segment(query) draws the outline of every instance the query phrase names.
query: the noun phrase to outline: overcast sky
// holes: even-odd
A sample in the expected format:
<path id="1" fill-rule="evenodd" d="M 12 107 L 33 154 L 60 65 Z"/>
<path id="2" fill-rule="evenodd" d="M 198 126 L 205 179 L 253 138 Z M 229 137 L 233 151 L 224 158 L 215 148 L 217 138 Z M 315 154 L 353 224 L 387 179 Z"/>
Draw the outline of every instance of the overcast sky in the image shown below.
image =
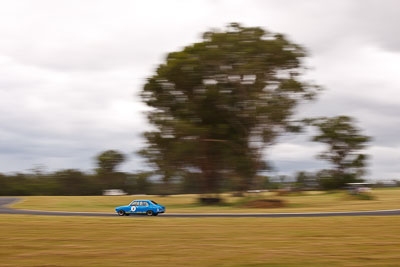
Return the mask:
<path id="1" fill-rule="evenodd" d="M 200 40 L 201 33 L 212 28 L 223 28 L 228 22 L 239 22 L 246 26 L 259 26 L 272 31 L 286 34 L 291 40 L 306 47 L 311 54 L 306 63 L 311 69 L 306 77 L 325 88 L 316 101 L 299 107 L 301 114 L 324 116 L 348 115 L 355 117 L 364 134 L 372 136 L 373 140 L 367 152 L 371 157 L 367 177 L 378 179 L 400 178 L 400 15 L 400 0 L 302 0 L 250 1 L 220 0 L 142 1 L 58 0 L 14 1 L 0 0 L 0 172 L 24 172 L 36 166 L 45 166 L 49 171 L 68 168 L 90 170 L 95 167 L 94 155 L 108 149 L 117 149 L 129 155 L 129 160 L 122 166 L 125 171 L 140 170 L 144 165 L 133 153 L 144 144 L 140 134 L 149 127 L 142 113 L 146 108 L 137 96 L 146 79 L 163 60 L 166 54 Z M 290 174 L 301 170 L 314 171 L 324 167 L 323 163 L 314 156 L 325 148 L 308 141 L 309 136 L 283 136 L 277 145 L 268 150 L 267 157 L 275 168 L 275 173 Z"/>

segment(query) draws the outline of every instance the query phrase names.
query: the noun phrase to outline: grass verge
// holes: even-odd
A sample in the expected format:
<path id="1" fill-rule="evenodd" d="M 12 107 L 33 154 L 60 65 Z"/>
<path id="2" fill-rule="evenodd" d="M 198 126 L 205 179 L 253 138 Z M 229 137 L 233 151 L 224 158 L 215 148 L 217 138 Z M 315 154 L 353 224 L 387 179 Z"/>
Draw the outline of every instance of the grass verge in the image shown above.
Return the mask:
<path id="1" fill-rule="evenodd" d="M 383 217 L 345 217 L 323 218 L 199 218 L 119 217 L 111 218 L 29 216 L 23 215 L 0 215 L 0 266 L 50 266 L 54 267 L 73 266 L 181 266 L 190 264 L 192 266 L 398 266 L 400 259 L 400 231 L 399 216 Z"/>

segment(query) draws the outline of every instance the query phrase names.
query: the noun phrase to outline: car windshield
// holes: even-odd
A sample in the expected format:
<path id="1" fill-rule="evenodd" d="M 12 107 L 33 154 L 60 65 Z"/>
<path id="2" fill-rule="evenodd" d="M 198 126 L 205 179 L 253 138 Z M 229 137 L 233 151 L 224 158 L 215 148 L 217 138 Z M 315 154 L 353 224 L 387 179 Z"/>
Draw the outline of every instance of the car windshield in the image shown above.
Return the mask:
<path id="1" fill-rule="evenodd" d="M 156 202 L 151 200 L 151 203 L 157 205 L 158 205 Z"/>

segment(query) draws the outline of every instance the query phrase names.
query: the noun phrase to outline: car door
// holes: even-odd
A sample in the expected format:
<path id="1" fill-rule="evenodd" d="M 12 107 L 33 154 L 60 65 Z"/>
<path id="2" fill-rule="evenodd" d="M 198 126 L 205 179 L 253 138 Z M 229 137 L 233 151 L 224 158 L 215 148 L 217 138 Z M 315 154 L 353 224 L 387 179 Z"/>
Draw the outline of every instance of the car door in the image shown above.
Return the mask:
<path id="1" fill-rule="evenodd" d="M 137 213 L 138 211 L 139 205 L 138 207 L 139 203 L 138 201 L 134 201 L 131 205 L 130 209 L 130 213 Z"/>
<path id="2" fill-rule="evenodd" d="M 146 213 L 149 209 L 150 211 L 149 204 L 147 201 L 143 201 L 142 203 L 142 207 L 143 213 Z"/>
<path id="3" fill-rule="evenodd" d="M 145 213 L 147 210 L 145 205 L 148 204 L 144 201 L 138 201 L 138 205 L 136 211 L 136 213 Z"/>

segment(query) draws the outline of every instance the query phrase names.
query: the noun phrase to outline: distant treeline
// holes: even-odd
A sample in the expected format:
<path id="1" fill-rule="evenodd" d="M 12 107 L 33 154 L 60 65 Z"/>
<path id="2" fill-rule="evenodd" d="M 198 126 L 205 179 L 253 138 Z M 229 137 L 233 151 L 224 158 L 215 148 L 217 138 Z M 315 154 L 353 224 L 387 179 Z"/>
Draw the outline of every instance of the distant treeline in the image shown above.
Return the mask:
<path id="1" fill-rule="evenodd" d="M 133 173 L 116 172 L 108 173 L 99 172 L 92 174 L 73 169 L 69 169 L 48 173 L 37 171 L 33 171 L 29 173 L 19 173 L 10 175 L 0 174 L 0 195 L 5 196 L 40 195 L 101 195 L 105 189 L 120 189 L 129 194 L 155 194 L 162 195 L 196 193 L 203 193 L 202 188 L 198 174 L 193 174 L 171 181 L 166 182 L 156 178 L 151 172 Z M 299 172 L 295 177 L 281 176 L 272 177 L 262 176 L 258 176 L 252 189 L 270 189 L 290 188 L 296 190 L 314 190 L 329 189 L 333 186 L 329 181 L 323 177 L 304 172 Z M 237 187 L 233 179 L 226 179 L 221 186 L 221 192 L 229 192 L 236 191 Z M 400 186 L 400 181 L 392 181 L 391 186 Z M 382 183 L 377 183 L 376 186 L 386 186 Z"/>
<path id="2" fill-rule="evenodd" d="M 119 172 L 89 174 L 73 169 L 59 171 L 52 173 L 40 173 L 36 172 L 28 173 L 19 173 L 11 175 L 0 174 L 0 195 L 89 195 L 101 195 L 105 189 L 121 189 L 130 194 L 147 194 L 152 192 L 154 185 L 148 178 L 148 174 L 144 173 L 138 174 L 131 174 Z"/>
<path id="3" fill-rule="evenodd" d="M 129 194 L 155 194 L 159 195 L 201 193 L 210 193 L 205 185 L 202 173 L 194 170 L 181 171 L 175 175 L 165 176 L 157 170 L 133 173 L 119 172 L 116 168 L 124 161 L 126 156 L 117 150 L 108 150 L 96 155 L 96 167 L 92 174 L 75 169 L 69 169 L 52 172 L 47 172 L 40 168 L 34 169 L 27 173 L 5 174 L 0 174 L 0 195 L 5 196 L 40 195 L 101 195 L 107 189 L 120 189 Z M 334 170 L 322 170 L 315 173 L 305 172 L 298 172 L 294 177 L 284 176 L 272 176 L 256 175 L 249 186 L 244 190 L 242 184 L 244 178 L 227 173 L 218 177 L 213 193 L 232 192 L 242 192 L 247 190 L 278 189 L 309 190 L 320 190 L 343 189 L 349 182 L 362 182 L 363 180 L 350 173 L 338 175 Z M 392 181 L 391 185 L 400 185 L 398 181 Z M 385 186 L 378 183 L 377 186 Z"/>
<path id="4" fill-rule="evenodd" d="M 166 182 L 159 179 L 150 172 L 134 173 L 115 172 L 107 173 L 97 173 L 93 174 L 87 173 L 74 169 L 68 169 L 49 173 L 37 172 L 10 174 L 12 175 L 0 174 L 0 195 L 6 196 L 37 195 L 102 195 L 104 190 L 111 189 L 120 189 L 129 194 L 157 194 L 161 195 L 191 193 L 202 193 L 201 183 L 195 173 L 187 177 Z M 227 182 L 222 187 L 224 191 L 232 191 L 236 186 Z M 266 183 L 262 188 L 270 187 Z M 263 180 L 267 181 L 266 176 Z"/>

